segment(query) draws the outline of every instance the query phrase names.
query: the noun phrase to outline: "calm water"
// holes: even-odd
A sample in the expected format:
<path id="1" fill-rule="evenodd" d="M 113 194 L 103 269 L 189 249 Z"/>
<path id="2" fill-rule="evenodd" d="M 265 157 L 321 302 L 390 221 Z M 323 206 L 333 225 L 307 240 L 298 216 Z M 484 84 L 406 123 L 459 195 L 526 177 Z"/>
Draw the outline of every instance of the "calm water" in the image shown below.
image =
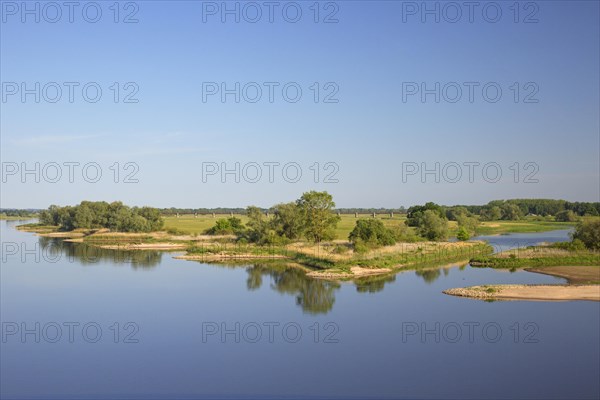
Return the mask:
<path id="1" fill-rule="evenodd" d="M 300 271 L 279 266 L 251 265 L 228 267 L 172 259 L 172 254 L 156 252 L 134 253 L 101 251 L 35 236 L 12 229 L 21 222 L 0 221 L 2 240 L 2 262 L 0 271 L 2 338 L 0 357 L 1 398 L 153 398 L 308 397 L 349 398 L 353 397 L 394 398 L 598 398 L 600 394 L 600 304 L 595 302 L 485 302 L 442 295 L 445 288 L 491 283 L 560 283 L 564 280 L 540 274 L 479 269 L 467 266 L 403 272 L 393 277 L 341 284 L 306 279 Z M 502 248 L 568 239 L 568 230 L 545 233 L 489 237 L 490 242 Z"/>

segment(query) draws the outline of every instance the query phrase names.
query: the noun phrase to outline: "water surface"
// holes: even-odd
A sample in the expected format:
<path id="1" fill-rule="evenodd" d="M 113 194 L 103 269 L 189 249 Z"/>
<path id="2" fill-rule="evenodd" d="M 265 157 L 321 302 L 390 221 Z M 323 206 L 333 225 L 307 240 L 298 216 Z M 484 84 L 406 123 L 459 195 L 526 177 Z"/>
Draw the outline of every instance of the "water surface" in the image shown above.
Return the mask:
<path id="1" fill-rule="evenodd" d="M 443 295 L 446 288 L 483 284 L 520 283 L 562 283 L 563 279 L 520 271 L 513 272 L 460 266 L 413 271 L 354 283 L 335 283 L 308 279 L 298 270 L 279 265 L 220 266 L 173 259 L 170 253 L 101 251 L 14 230 L 14 221 L 0 221 L 3 251 L 0 272 L 0 308 L 4 334 L 0 355 L 0 393 L 2 398 L 157 398 L 302 397 L 355 398 L 599 398 L 600 304 L 595 302 L 486 302 Z M 567 239 L 568 231 L 488 237 L 497 246 Z M 6 333 L 15 326 L 33 331 L 25 335 Z M 56 325 L 62 326 L 62 337 L 55 340 Z M 67 326 L 73 326 L 74 336 L 71 343 Z M 95 336 L 96 326 L 103 330 L 100 339 Z M 41 325 L 36 339 L 35 322 Z M 20 251 L 13 255 L 15 242 Z M 87 336 L 81 331 L 87 323 Z"/>

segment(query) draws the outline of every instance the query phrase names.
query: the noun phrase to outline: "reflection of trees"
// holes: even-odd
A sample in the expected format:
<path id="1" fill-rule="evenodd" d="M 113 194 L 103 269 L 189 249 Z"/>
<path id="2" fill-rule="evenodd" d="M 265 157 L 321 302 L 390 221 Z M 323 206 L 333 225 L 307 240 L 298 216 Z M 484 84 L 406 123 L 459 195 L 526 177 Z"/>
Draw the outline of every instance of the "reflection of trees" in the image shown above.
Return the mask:
<path id="1" fill-rule="evenodd" d="M 44 237 L 40 237 L 39 244 L 44 258 L 51 262 L 63 258 L 70 260 L 76 260 L 82 264 L 87 265 L 102 262 L 112 262 L 116 264 L 130 264 L 134 269 L 141 268 L 152 268 L 156 266 L 161 262 L 162 256 L 162 252 L 158 251 L 140 250 L 135 251 L 104 249 L 80 243 L 67 242 L 61 239 Z"/>
<path id="2" fill-rule="evenodd" d="M 376 276 L 370 277 L 366 277 L 355 280 L 356 287 L 357 291 L 362 293 L 367 292 L 373 293 L 378 292 L 384 289 L 385 284 L 389 282 L 394 282 L 396 279 L 396 275 L 394 274 L 392 275 Z"/>
<path id="3" fill-rule="evenodd" d="M 440 277 L 442 269 L 434 269 L 428 268 L 426 269 L 421 269 L 415 270 L 415 274 L 423 278 L 425 282 L 430 283 L 432 283 Z"/>
<path id="4" fill-rule="evenodd" d="M 331 310 L 335 301 L 335 296 L 334 292 L 340 287 L 339 283 L 308 278 L 305 273 L 299 269 L 280 265 L 274 265 L 257 264 L 247 268 L 248 277 L 247 282 L 247 288 L 250 290 L 255 290 L 261 287 L 263 276 L 269 276 L 272 281 L 271 288 L 277 292 L 296 296 L 296 302 L 304 311 L 312 314 L 325 313 Z"/>
<path id="5" fill-rule="evenodd" d="M 256 290 L 260 288 L 262 284 L 262 276 L 264 272 L 259 268 L 255 268 L 258 266 L 255 266 L 247 269 L 248 276 L 247 281 L 247 286 L 248 290 Z"/>

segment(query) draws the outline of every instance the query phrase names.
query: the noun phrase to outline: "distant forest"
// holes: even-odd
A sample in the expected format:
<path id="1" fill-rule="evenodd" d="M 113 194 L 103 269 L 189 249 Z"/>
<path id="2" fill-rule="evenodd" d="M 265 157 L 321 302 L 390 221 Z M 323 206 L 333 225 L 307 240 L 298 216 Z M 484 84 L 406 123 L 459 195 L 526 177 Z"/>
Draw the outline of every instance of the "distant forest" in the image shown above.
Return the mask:
<path id="1" fill-rule="evenodd" d="M 571 211 L 578 216 L 600 216 L 600 202 L 571 202 L 563 200 L 541 199 L 512 199 L 510 200 L 494 200 L 485 205 L 466 205 L 440 206 L 445 213 L 450 213 L 457 208 L 466 209 L 469 213 L 480 216 L 484 219 L 516 219 L 529 215 L 544 216 L 556 216 L 559 212 Z M 192 214 L 204 215 L 209 214 L 246 214 L 246 208 L 228 208 L 221 207 L 217 208 L 159 208 L 160 213 L 165 216 Z M 397 208 L 339 208 L 334 211 L 344 214 L 374 214 L 405 214 L 410 210 L 403 207 Z M 38 209 L 16 209 L 0 208 L 0 214 L 7 216 L 28 216 L 43 211 Z M 265 213 L 270 209 L 260 208 Z M 500 209 L 500 216 L 497 214 Z"/>
<path id="2" fill-rule="evenodd" d="M 513 214 L 516 217 L 521 217 L 529 215 L 546 216 L 554 216 L 563 211 L 570 211 L 579 216 L 600 216 L 600 202 L 570 202 L 563 200 L 541 199 L 512 199 L 510 200 L 494 200 L 485 205 L 465 205 L 441 206 L 443 210 L 448 212 L 459 207 L 465 209 L 475 215 L 480 215 L 487 219 L 495 219 L 486 217 L 497 217 L 497 208 L 505 211 L 505 215 Z M 245 214 L 246 208 L 165 208 L 160 210 L 163 215 L 190 214 Z M 334 211 L 344 214 L 370 214 L 374 213 L 381 214 L 391 214 L 389 213 L 402 214 L 407 213 L 409 209 L 402 207 L 397 208 L 339 208 Z M 262 211 L 268 212 L 268 209 L 262 207 Z M 518 219 L 516 218 L 504 218 L 507 219 Z"/>

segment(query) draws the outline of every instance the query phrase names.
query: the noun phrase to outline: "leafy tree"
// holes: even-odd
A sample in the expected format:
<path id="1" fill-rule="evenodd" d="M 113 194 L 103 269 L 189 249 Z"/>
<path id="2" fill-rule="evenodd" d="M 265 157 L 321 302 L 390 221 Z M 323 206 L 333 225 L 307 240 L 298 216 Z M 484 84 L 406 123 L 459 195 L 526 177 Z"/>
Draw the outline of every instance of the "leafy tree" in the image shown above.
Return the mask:
<path id="1" fill-rule="evenodd" d="M 92 210 L 85 204 L 82 204 L 76 209 L 73 224 L 75 228 L 85 228 L 89 229 L 92 228 L 94 221 L 94 215 Z"/>
<path id="2" fill-rule="evenodd" d="M 492 206 L 488 208 L 484 208 L 480 210 L 480 215 L 482 219 L 482 220 L 489 221 L 495 221 L 500 220 L 502 216 L 502 212 L 500 207 L 498 206 Z"/>
<path id="3" fill-rule="evenodd" d="M 288 203 L 279 204 L 271 208 L 273 214 L 273 218 L 271 221 L 271 225 L 278 235 L 285 237 L 288 239 L 293 240 L 297 239 L 301 237 L 305 228 L 301 213 L 297 203 L 292 202 Z"/>
<path id="4" fill-rule="evenodd" d="M 476 217 L 468 216 L 464 214 L 460 214 L 457 218 L 458 226 L 466 231 L 469 236 L 477 234 L 477 229 L 479 225 L 479 219 Z"/>
<path id="5" fill-rule="evenodd" d="M 103 202 L 98 202 L 82 201 L 79 205 L 62 207 L 52 205 L 46 210 L 40 213 L 40 222 L 44 224 L 59 226 L 64 230 L 106 228 L 116 231 L 127 232 L 144 232 L 155 231 L 161 229 L 163 225 L 163 221 L 159 211 L 156 209 L 148 207 L 136 208 L 131 208 L 119 202 L 114 202 L 110 204 Z"/>
<path id="6" fill-rule="evenodd" d="M 559 222 L 574 222 L 578 220 L 579 219 L 577 215 L 571 210 L 565 210 L 558 212 L 555 216 L 555 220 Z"/>
<path id="7" fill-rule="evenodd" d="M 164 221 L 158 209 L 150 207 L 142 207 L 135 210 L 137 214 L 144 218 L 148 221 L 150 231 L 158 231 L 162 229 L 164 225 Z"/>
<path id="8" fill-rule="evenodd" d="M 442 240 L 447 238 L 448 234 L 448 226 L 446 218 L 441 217 L 439 213 L 433 210 L 429 209 L 424 211 L 421 219 L 420 224 L 417 228 L 417 231 L 419 235 L 430 240 Z"/>
<path id="9" fill-rule="evenodd" d="M 321 192 L 312 191 L 304 193 L 296 203 L 304 225 L 304 234 L 307 239 L 316 243 L 326 240 L 330 240 L 335 238 L 335 229 L 340 219 L 341 218 L 332 212 L 335 206 L 331 195 L 326 192 Z"/>
<path id="10" fill-rule="evenodd" d="M 248 218 L 246 236 L 248 241 L 260 244 L 266 244 L 273 243 L 275 234 L 271 229 L 269 222 L 266 219 L 261 209 L 255 206 L 248 206 L 246 212 Z"/>
<path id="11" fill-rule="evenodd" d="M 230 217 L 226 219 L 223 218 L 216 221 L 214 226 L 207 230 L 207 233 L 213 235 L 241 234 L 244 230 L 243 225 L 240 218 L 234 217 Z"/>
<path id="12" fill-rule="evenodd" d="M 501 207 L 502 215 L 502 219 L 505 220 L 518 220 L 523 216 L 523 212 L 519 206 L 515 204 L 511 203 L 506 203 Z"/>
<path id="13" fill-rule="evenodd" d="M 414 206 L 409 208 L 407 213 L 407 217 L 406 224 L 409 226 L 418 227 L 422 225 L 422 221 L 425 211 L 429 210 L 434 212 L 441 218 L 445 218 L 445 213 L 442 207 L 432 202 L 428 202 L 423 206 Z"/>
<path id="14" fill-rule="evenodd" d="M 457 206 L 449 208 L 446 211 L 446 216 L 448 220 L 454 221 L 458 221 L 458 218 L 471 216 L 471 214 L 466 207 L 460 206 Z"/>
<path id="15" fill-rule="evenodd" d="M 592 220 L 583 221 L 578 224 L 572 236 L 573 240 L 579 240 L 583 242 L 587 248 L 594 250 L 600 250 L 600 219 L 597 218 Z"/>
<path id="16" fill-rule="evenodd" d="M 371 248 L 381 246 L 392 245 L 396 243 L 396 238 L 392 230 L 384 226 L 381 220 L 373 219 L 361 219 L 356 221 L 356 225 L 349 235 L 349 239 L 354 245 L 359 244 L 363 244 L 366 246 Z"/>

